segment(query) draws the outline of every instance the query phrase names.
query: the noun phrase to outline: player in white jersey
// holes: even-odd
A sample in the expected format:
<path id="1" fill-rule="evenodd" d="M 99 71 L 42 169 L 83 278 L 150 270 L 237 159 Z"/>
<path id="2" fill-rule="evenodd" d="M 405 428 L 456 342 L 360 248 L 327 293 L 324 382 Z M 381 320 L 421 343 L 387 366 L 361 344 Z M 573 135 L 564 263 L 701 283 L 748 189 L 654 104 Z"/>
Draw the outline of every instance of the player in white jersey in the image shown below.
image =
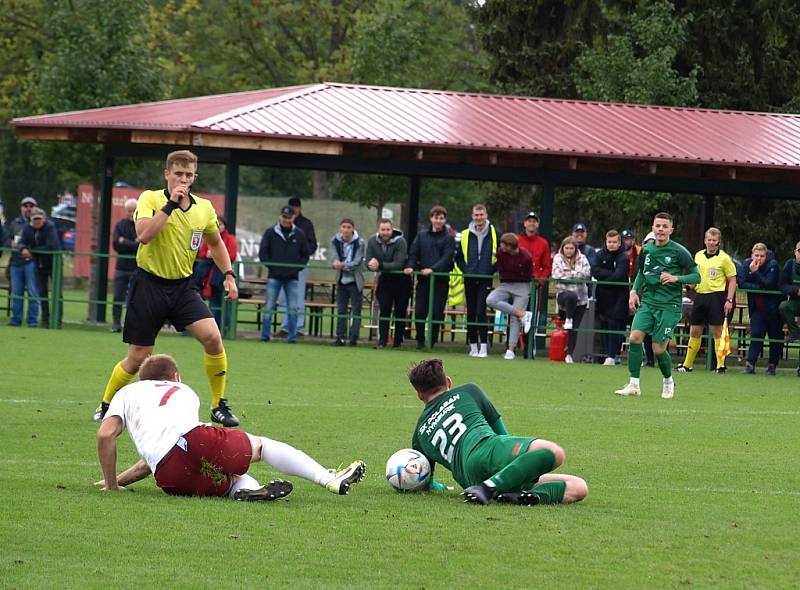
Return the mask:
<path id="1" fill-rule="evenodd" d="M 180 376 L 174 359 L 167 355 L 153 355 L 145 361 L 140 370 L 140 381 L 120 389 L 112 400 L 97 434 L 98 456 L 104 478 L 96 484 L 106 490 L 116 490 L 154 474 L 157 485 L 169 495 L 226 496 L 239 500 L 273 500 L 287 495 L 292 489 L 292 483 L 282 480 L 274 480 L 262 487 L 246 472 L 251 463 L 263 460 L 282 473 L 298 476 L 318 484 L 339 495 L 346 495 L 352 485 L 364 479 L 365 463 L 356 460 L 344 469 L 337 471 L 327 469 L 303 452 L 285 443 L 238 430 L 207 425 L 199 421 L 199 397 L 189 386 L 180 382 Z M 116 438 L 127 428 L 141 458 L 138 462 L 118 475 L 116 471 Z"/>

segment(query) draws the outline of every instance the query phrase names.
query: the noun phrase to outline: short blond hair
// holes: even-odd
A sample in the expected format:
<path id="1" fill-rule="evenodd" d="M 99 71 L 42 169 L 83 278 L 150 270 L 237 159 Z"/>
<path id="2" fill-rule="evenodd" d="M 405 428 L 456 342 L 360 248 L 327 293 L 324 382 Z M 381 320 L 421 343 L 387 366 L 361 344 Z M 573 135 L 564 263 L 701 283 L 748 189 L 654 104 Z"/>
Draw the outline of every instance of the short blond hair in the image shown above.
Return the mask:
<path id="1" fill-rule="evenodd" d="M 763 243 L 759 242 L 754 244 L 751 250 L 751 252 L 760 251 L 767 252 L 768 250 L 767 246 Z"/>
<path id="2" fill-rule="evenodd" d="M 198 162 L 198 157 L 192 152 L 188 150 L 178 150 L 169 153 L 166 159 L 166 170 L 170 170 L 173 164 L 177 164 L 184 166 L 194 165 L 196 169 Z"/>

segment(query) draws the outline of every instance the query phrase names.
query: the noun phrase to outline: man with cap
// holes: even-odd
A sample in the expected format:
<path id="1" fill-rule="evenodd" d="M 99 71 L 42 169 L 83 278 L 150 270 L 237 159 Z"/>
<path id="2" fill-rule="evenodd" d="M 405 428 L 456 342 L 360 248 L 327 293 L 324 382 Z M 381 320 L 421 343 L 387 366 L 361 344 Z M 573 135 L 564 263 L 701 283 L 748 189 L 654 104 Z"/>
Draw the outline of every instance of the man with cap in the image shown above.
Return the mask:
<path id="1" fill-rule="evenodd" d="M 28 248 L 33 255 L 33 261 L 37 277 L 37 284 L 40 296 L 41 320 L 40 326 L 44 328 L 49 327 L 50 317 L 50 309 L 48 298 L 49 283 L 52 272 L 52 263 L 53 257 L 52 252 L 62 250 L 55 225 L 47 219 L 44 211 L 37 207 L 32 210 L 30 217 L 30 222 L 23 230 L 20 242 L 20 248 Z"/>
<path id="2" fill-rule="evenodd" d="M 628 258 L 628 278 L 630 282 L 635 276 L 637 268 L 637 261 L 641 246 L 636 243 L 635 234 L 630 230 L 626 229 L 621 232 L 623 249 Z"/>
<path id="3" fill-rule="evenodd" d="M 546 279 L 550 277 L 552 270 L 552 258 L 548 241 L 539 234 L 540 219 L 536 213 L 531 211 L 527 215 L 524 221 L 524 231 L 518 235 L 519 247 L 527 251 L 531 256 L 533 264 L 533 277 L 537 279 L 536 309 L 538 313 L 538 333 L 543 333 L 547 319 L 548 292 Z M 543 336 L 540 347 L 544 347 Z"/>
<path id="4" fill-rule="evenodd" d="M 302 214 L 302 205 L 301 200 L 297 197 L 291 197 L 288 202 L 288 206 L 292 207 L 294 214 L 293 222 L 305 235 L 311 257 L 317 250 L 318 245 L 315 233 L 313 222 Z M 308 267 L 301 269 L 298 275 L 297 292 L 297 307 L 298 311 L 297 324 L 297 334 L 301 336 L 305 336 L 305 295 L 308 276 Z M 288 332 L 288 316 L 283 295 L 279 299 L 279 311 L 282 318 L 281 332 Z"/>
<path id="5" fill-rule="evenodd" d="M 582 223 L 575 223 L 572 229 L 572 236 L 578 245 L 578 250 L 587 257 L 590 264 L 591 265 L 595 263 L 595 249 L 587 243 L 588 231 L 586 225 Z"/>
<path id="6" fill-rule="evenodd" d="M 301 270 L 305 267 L 312 252 L 305 234 L 293 221 L 296 212 L 289 205 L 282 207 L 278 222 L 264 232 L 260 243 L 259 260 L 268 267 L 268 278 L 265 295 L 265 302 L 261 338 L 261 342 L 270 342 L 272 317 L 276 307 L 279 294 L 283 291 L 287 304 L 287 342 L 296 343 L 298 314 L 298 277 Z"/>
<path id="7" fill-rule="evenodd" d="M 12 252 L 9 264 L 9 272 L 11 285 L 12 307 L 12 316 L 8 324 L 17 327 L 21 326 L 22 320 L 25 292 L 28 296 L 28 306 L 27 325 L 34 328 L 38 323 L 39 309 L 39 294 L 36 268 L 31 251 L 21 243 L 23 230 L 29 225 L 31 213 L 38 203 L 31 197 L 24 197 L 21 202 L 21 214 L 7 225 L 11 241 Z"/>

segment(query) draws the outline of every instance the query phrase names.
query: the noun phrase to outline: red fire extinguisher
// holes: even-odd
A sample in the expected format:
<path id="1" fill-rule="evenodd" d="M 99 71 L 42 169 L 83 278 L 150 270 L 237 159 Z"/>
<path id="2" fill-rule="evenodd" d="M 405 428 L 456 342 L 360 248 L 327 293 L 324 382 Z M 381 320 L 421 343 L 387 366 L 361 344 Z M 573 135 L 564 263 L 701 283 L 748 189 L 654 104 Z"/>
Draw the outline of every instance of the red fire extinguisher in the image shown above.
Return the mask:
<path id="1" fill-rule="evenodd" d="M 554 318 L 555 329 L 550 335 L 550 341 L 549 358 L 551 361 L 564 362 L 567 354 L 568 338 L 569 332 L 563 329 L 563 320 L 559 317 Z"/>

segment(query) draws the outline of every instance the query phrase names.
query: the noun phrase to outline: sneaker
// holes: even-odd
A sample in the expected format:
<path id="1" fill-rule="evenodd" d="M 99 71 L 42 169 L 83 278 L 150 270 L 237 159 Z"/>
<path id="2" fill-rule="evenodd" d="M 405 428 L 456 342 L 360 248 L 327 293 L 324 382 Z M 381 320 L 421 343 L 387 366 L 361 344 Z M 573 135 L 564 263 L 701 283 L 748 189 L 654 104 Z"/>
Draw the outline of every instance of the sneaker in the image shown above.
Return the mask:
<path id="1" fill-rule="evenodd" d="M 745 367 L 742 369 L 741 373 L 744 374 L 754 374 L 756 373 L 755 366 L 749 363 L 746 363 Z"/>
<path id="2" fill-rule="evenodd" d="M 232 412 L 228 405 L 226 400 L 222 398 L 219 403 L 219 406 L 211 410 L 211 421 L 221 424 L 226 427 L 234 427 L 239 426 L 240 422 L 238 418 Z"/>
<path id="3" fill-rule="evenodd" d="M 720 367 L 718 367 L 713 371 L 717 374 L 725 374 L 727 370 L 728 369 L 724 366 Z"/>
<path id="4" fill-rule="evenodd" d="M 682 373 L 689 373 L 693 371 L 693 367 L 688 367 L 681 363 L 676 367 L 676 371 Z"/>
<path id="5" fill-rule="evenodd" d="M 616 366 L 615 358 L 611 357 L 607 357 L 603 363 L 603 366 Z"/>
<path id="6" fill-rule="evenodd" d="M 350 346 L 353 347 L 357 346 L 357 341 L 352 340 L 348 342 L 349 347 Z"/>
<path id="7" fill-rule="evenodd" d="M 514 351 L 511 350 L 507 350 L 504 355 L 503 359 L 508 360 L 512 360 L 516 359 Z"/>
<path id="8" fill-rule="evenodd" d="M 632 396 L 637 397 L 641 396 L 640 386 L 629 383 L 621 389 L 615 391 L 615 394 L 623 396 Z"/>
<path id="9" fill-rule="evenodd" d="M 529 333 L 531 327 L 533 315 L 531 311 L 526 311 L 522 319 L 523 331 L 525 334 Z"/>
<path id="10" fill-rule="evenodd" d="M 340 495 L 347 495 L 352 485 L 363 480 L 366 468 L 364 461 L 354 461 L 345 468 L 335 472 L 332 480 L 327 483 L 325 487 L 333 493 Z"/>
<path id="11" fill-rule="evenodd" d="M 496 501 L 499 503 L 504 503 L 517 505 L 530 506 L 539 505 L 541 499 L 538 493 L 523 491 L 521 492 L 509 492 L 501 494 L 496 497 Z"/>
<path id="12" fill-rule="evenodd" d="M 470 503 L 478 503 L 483 505 L 487 505 L 494 499 L 495 489 L 481 482 L 480 484 L 467 487 L 462 493 L 461 495 L 465 497 L 465 502 Z"/>
<path id="13" fill-rule="evenodd" d="M 571 318 L 567 318 L 564 322 L 563 328 L 566 330 L 569 330 L 573 328 L 573 321 Z"/>
<path id="14" fill-rule="evenodd" d="M 386 348 L 386 344 L 384 343 L 377 343 L 373 348 L 377 350 L 385 349 Z"/>
<path id="15" fill-rule="evenodd" d="M 339 339 L 338 338 L 332 342 L 331 345 L 331 346 L 338 347 L 343 347 L 346 345 L 344 341 L 345 340 Z"/>
<path id="16" fill-rule="evenodd" d="M 480 350 L 479 350 L 475 356 L 477 357 L 475 358 L 487 358 L 488 356 L 488 351 L 484 348 Z"/>
<path id="17" fill-rule="evenodd" d="M 291 482 L 283 480 L 272 480 L 267 485 L 255 490 L 251 490 L 245 489 L 239 490 L 234 493 L 233 499 L 239 501 L 272 501 L 286 496 L 293 490 L 293 486 Z"/>
<path id="18" fill-rule="evenodd" d="M 101 404 L 96 408 L 93 419 L 97 422 L 101 422 L 103 419 L 109 407 L 109 404 L 105 402 L 101 402 Z"/>
<path id="19" fill-rule="evenodd" d="M 478 348 L 471 345 L 470 348 L 468 355 L 470 357 L 477 357 L 478 355 Z"/>
<path id="20" fill-rule="evenodd" d="M 565 363 L 569 364 L 573 364 L 574 362 L 574 360 L 572 356 L 568 354 L 565 357 Z"/>
<path id="21" fill-rule="evenodd" d="M 672 399 L 674 395 L 674 381 L 669 383 L 664 382 L 662 386 L 662 399 Z"/>
<path id="22" fill-rule="evenodd" d="M 122 330 L 121 326 L 115 325 L 109 330 L 113 333 L 120 333 Z"/>
<path id="23" fill-rule="evenodd" d="M 768 374 L 766 375 L 776 376 L 776 365 L 773 364 L 769 364 L 766 373 Z"/>

